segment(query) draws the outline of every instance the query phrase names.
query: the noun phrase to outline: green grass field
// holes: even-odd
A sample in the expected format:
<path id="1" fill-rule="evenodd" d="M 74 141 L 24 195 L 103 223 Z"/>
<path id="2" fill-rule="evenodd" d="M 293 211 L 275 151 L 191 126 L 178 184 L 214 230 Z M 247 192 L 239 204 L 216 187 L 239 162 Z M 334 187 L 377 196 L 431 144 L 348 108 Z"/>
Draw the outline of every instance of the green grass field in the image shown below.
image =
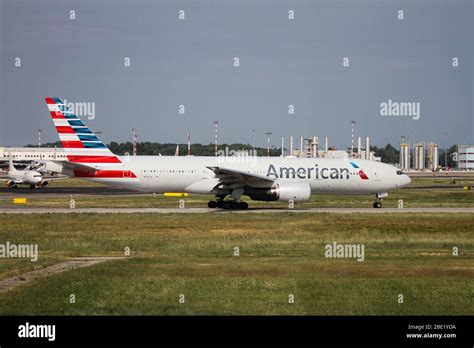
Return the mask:
<path id="1" fill-rule="evenodd" d="M 124 247 L 131 247 L 131 256 L 123 260 L 112 261 L 88 268 L 75 270 L 36 281 L 0 295 L 0 314 L 147 314 L 168 315 L 223 314 L 356 315 L 371 314 L 446 315 L 451 314 L 470 315 L 474 313 L 474 230 L 472 214 L 317 214 L 288 212 L 269 214 L 165 214 L 118 215 L 106 214 L 39 215 L 24 217 L 0 214 L 0 243 L 39 243 L 40 260 L 34 264 L 28 260 L 0 259 L 0 280 L 31 270 L 38 269 L 76 256 L 123 256 Z M 324 246 L 335 241 L 341 243 L 362 243 L 365 247 L 365 262 L 358 262 L 354 259 L 332 259 L 324 257 Z M 69 294 L 76 295 L 76 304 L 69 304 Z M 452 256 L 453 247 L 459 247 L 459 256 Z M 180 293 L 185 295 L 185 304 L 178 303 Z M 397 303 L 399 293 L 404 295 L 404 304 Z M 235 246 L 240 249 L 240 256 L 233 256 Z M 287 302 L 290 294 L 294 295 L 294 303 Z"/>

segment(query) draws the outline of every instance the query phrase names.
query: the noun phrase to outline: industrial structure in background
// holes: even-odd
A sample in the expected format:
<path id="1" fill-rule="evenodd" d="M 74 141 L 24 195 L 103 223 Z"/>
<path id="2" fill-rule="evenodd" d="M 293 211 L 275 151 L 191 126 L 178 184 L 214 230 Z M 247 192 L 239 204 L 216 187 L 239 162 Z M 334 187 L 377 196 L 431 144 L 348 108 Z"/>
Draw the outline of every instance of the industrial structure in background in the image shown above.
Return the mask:
<path id="1" fill-rule="evenodd" d="M 338 150 L 333 147 L 329 147 L 329 138 L 326 136 L 324 140 L 324 149 L 320 149 L 320 144 L 319 137 L 315 136 L 306 138 L 302 136 L 300 138 L 300 143 L 299 148 L 294 149 L 294 145 L 293 136 L 290 136 L 289 139 L 288 156 L 304 158 L 351 158 L 364 159 L 376 161 L 380 161 L 381 158 L 375 156 L 373 151 L 367 151 L 370 147 L 370 137 L 366 137 L 365 142 L 365 148 L 362 144 L 362 137 L 358 136 L 358 141 L 357 148 L 352 146 L 347 150 Z M 282 137 L 282 150 L 281 155 L 285 157 L 285 150 L 284 146 L 286 140 Z"/>
<path id="2" fill-rule="evenodd" d="M 399 166 L 401 170 L 408 171 L 410 170 L 421 171 L 427 170 L 436 171 L 440 170 L 439 157 L 439 145 L 433 142 L 426 143 L 422 142 L 415 143 L 412 152 L 410 145 L 403 136 L 400 145 L 400 155 Z"/>

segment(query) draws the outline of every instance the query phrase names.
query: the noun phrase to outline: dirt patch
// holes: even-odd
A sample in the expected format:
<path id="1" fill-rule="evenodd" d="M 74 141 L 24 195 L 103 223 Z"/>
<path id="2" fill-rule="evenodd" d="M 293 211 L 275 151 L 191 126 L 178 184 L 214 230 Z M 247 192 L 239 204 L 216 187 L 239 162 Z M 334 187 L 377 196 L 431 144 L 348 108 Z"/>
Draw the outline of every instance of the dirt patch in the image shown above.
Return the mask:
<path id="1" fill-rule="evenodd" d="M 111 260 L 123 259 L 125 257 L 79 257 L 50 266 L 43 269 L 33 271 L 21 274 L 14 277 L 3 280 L 0 281 L 0 293 L 5 293 L 13 289 L 18 286 L 31 283 L 39 279 L 58 274 L 63 272 L 80 268 L 88 267 Z"/>

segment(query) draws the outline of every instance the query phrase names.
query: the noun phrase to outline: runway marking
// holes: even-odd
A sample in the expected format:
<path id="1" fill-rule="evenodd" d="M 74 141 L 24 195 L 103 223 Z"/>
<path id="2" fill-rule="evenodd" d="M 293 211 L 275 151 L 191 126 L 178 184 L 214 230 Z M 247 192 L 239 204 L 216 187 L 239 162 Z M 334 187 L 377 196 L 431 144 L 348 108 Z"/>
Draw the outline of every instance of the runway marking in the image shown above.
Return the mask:
<path id="1" fill-rule="evenodd" d="M 73 270 L 79 268 L 89 267 L 101 263 L 112 260 L 124 259 L 124 257 L 80 257 L 49 266 L 43 269 L 28 272 L 0 281 L 0 293 L 5 293 L 10 291 L 18 286 L 31 283 L 39 279 L 52 275 L 62 273 L 69 270 Z"/>
<path id="2" fill-rule="evenodd" d="M 379 209 L 369 208 L 297 208 L 293 209 L 271 208 L 250 208 L 247 210 L 226 210 L 206 208 L 187 208 L 183 209 L 175 208 L 79 208 L 75 209 L 61 208 L 54 209 L 50 208 L 8 208 L 0 209 L 0 214 L 85 214 L 89 213 L 102 214 L 133 214 L 144 213 L 167 214 L 185 214 L 212 213 L 223 214 L 236 213 L 240 214 L 253 213 L 330 213 L 345 214 L 360 213 L 373 214 L 396 213 L 474 213 L 474 207 L 447 207 L 403 208 L 383 208 Z"/>

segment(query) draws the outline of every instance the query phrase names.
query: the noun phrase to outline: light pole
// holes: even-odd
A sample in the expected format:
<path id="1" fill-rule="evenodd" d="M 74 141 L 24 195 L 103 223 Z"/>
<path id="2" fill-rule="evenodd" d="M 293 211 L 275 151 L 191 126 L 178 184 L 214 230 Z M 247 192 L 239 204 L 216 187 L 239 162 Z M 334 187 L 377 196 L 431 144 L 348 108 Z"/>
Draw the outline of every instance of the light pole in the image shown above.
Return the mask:
<path id="1" fill-rule="evenodd" d="M 132 128 L 132 155 L 135 156 L 137 155 L 137 132 L 136 128 Z"/>
<path id="2" fill-rule="evenodd" d="M 357 121 L 353 120 L 351 122 L 351 134 L 352 138 L 351 143 L 351 158 L 355 157 L 354 156 L 354 129 L 356 122 Z M 366 152 L 368 151 L 366 148 Z"/>
<path id="3" fill-rule="evenodd" d="M 215 156 L 217 156 L 218 152 L 218 127 L 219 123 L 216 119 L 213 123 L 214 123 L 215 133 Z"/>
<path id="4" fill-rule="evenodd" d="M 271 136 L 272 132 L 265 132 L 264 134 L 268 135 L 267 136 L 267 157 L 271 156 L 270 155 L 270 134 Z"/>
<path id="5" fill-rule="evenodd" d="M 448 152 L 447 145 L 447 137 L 448 133 L 446 132 L 444 132 L 445 138 L 445 155 L 444 153 L 445 157 L 445 168 L 447 169 L 448 166 L 447 161 Z"/>
<path id="6" fill-rule="evenodd" d="M 42 129 L 38 129 L 38 147 L 41 147 L 41 135 Z"/>
<path id="7" fill-rule="evenodd" d="M 255 149 L 255 129 L 252 129 L 252 147 L 254 151 Z"/>

